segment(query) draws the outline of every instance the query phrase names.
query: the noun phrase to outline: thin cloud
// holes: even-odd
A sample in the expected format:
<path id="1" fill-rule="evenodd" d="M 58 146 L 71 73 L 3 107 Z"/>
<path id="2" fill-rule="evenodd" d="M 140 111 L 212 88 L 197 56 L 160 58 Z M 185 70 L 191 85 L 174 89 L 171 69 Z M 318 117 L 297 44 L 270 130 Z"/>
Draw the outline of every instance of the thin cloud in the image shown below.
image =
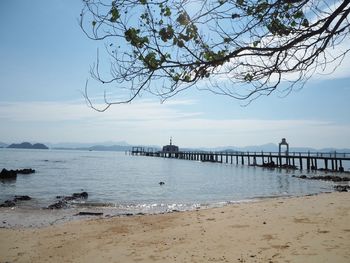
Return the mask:
<path id="1" fill-rule="evenodd" d="M 116 105 L 108 111 L 104 113 L 97 112 L 86 106 L 84 102 L 73 101 L 71 102 L 10 102 L 0 103 L 0 119 L 3 119 L 15 121 L 31 121 L 35 122 L 44 121 L 48 122 L 67 121 L 82 121 L 86 120 L 103 121 L 118 121 L 157 120 L 163 120 L 181 118 L 187 118 L 201 115 L 201 112 L 185 112 L 178 109 L 178 106 L 185 105 L 191 105 L 195 103 L 194 101 L 186 100 L 175 100 L 171 102 L 162 104 L 152 101 L 143 100 L 145 101 L 138 101 L 132 104 L 133 105 L 127 104 Z"/>
<path id="2" fill-rule="evenodd" d="M 169 136 L 173 136 L 181 147 L 198 147 L 202 146 L 213 147 L 220 145 L 233 145 L 240 146 L 265 143 L 266 142 L 278 142 L 282 137 L 286 137 L 294 145 L 303 145 L 316 147 L 331 146 L 347 147 L 343 142 L 348 140 L 348 134 L 350 134 L 350 125 L 346 124 L 342 125 L 325 121 L 301 119 L 288 120 L 254 119 L 219 119 L 209 118 L 200 112 L 192 111 L 187 105 L 195 104 L 195 101 L 178 101 L 162 104 L 150 101 L 138 101 L 137 103 L 115 106 L 103 114 L 92 110 L 83 103 L 61 102 L 0 103 L 0 122 L 7 123 L 0 131 L 0 139 L 5 140 L 26 140 L 55 142 L 62 141 L 74 141 L 81 142 L 113 140 L 117 141 L 124 140 L 132 144 L 155 144 L 162 145 L 168 141 Z"/>

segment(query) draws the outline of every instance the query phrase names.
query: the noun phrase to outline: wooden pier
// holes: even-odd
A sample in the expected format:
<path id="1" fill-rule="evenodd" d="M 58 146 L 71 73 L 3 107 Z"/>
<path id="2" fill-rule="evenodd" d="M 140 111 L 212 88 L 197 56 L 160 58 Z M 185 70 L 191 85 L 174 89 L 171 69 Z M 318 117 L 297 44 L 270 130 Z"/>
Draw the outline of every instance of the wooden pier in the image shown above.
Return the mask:
<path id="1" fill-rule="evenodd" d="M 157 151 L 153 148 L 133 147 L 130 154 L 135 155 L 182 159 L 187 160 L 199 161 L 206 162 L 223 163 L 241 165 L 248 165 L 272 168 L 284 168 L 297 169 L 337 171 L 344 172 L 344 168 L 343 164 L 350 161 L 350 153 L 341 153 L 333 152 L 329 153 L 307 152 L 291 152 L 287 154 L 281 154 L 278 152 L 217 152 L 191 151 L 185 151 L 171 152 Z"/>

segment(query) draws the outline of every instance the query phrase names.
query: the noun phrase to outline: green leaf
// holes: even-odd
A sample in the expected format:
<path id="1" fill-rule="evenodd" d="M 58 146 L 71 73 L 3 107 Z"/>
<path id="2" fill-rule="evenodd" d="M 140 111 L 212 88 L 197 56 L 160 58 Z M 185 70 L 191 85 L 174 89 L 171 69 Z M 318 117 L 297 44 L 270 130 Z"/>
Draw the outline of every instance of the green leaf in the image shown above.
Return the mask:
<path id="1" fill-rule="evenodd" d="M 297 12 L 292 16 L 296 19 L 299 19 L 304 17 L 304 15 L 302 11 L 299 11 Z"/>
<path id="2" fill-rule="evenodd" d="M 171 11 L 169 7 L 166 7 L 164 12 L 164 16 L 169 17 L 171 16 Z"/>
<path id="3" fill-rule="evenodd" d="M 236 1 L 237 5 L 242 6 L 244 4 L 244 0 L 238 0 Z"/>
<path id="4" fill-rule="evenodd" d="M 148 53 L 144 59 L 144 63 L 149 69 L 153 70 L 157 69 L 160 63 L 159 64 L 159 60 L 156 59 L 156 54 L 155 52 L 151 52 L 149 53 Z"/>
<path id="5" fill-rule="evenodd" d="M 119 19 L 120 18 L 120 14 L 117 8 L 116 7 L 112 7 L 111 11 L 110 12 L 111 15 L 110 22 L 116 22 L 118 18 Z"/>
<path id="6" fill-rule="evenodd" d="M 149 43 L 149 41 L 148 37 L 140 37 L 138 34 L 140 33 L 140 29 L 130 28 L 124 32 L 124 34 L 126 41 L 132 43 L 130 44 L 136 47 L 141 48 L 147 43 Z"/>
<path id="7" fill-rule="evenodd" d="M 259 4 L 258 4 L 255 9 L 255 13 L 260 13 L 264 14 L 266 11 L 270 6 L 267 2 L 263 2 Z"/>
<path id="8" fill-rule="evenodd" d="M 162 41 L 166 42 L 174 37 L 174 31 L 172 27 L 172 26 L 169 25 L 165 28 L 160 29 L 159 34 L 162 40 Z"/>
<path id="9" fill-rule="evenodd" d="M 182 12 L 178 17 L 176 20 L 180 25 L 185 26 L 189 24 L 190 22 L 190 18 L 186 12 Z"/>
<path id="10" fill-rule="evenodd" d="M 307 27 L 309 27 L 309 21 L 306 19 L 304 19 L 302 23 L 302 26 Z"/>
<path id="11" fill-rule="evenodd" d="M 177 46 L 181 48 L 182 48 L 186 45 L 184 45 L 184 41 L 182 40 L 178 40 L 177 42 Z"/>
<path id="12" fill-rule="evenodd" d="M 176 82 L 178 82 L 180 78 L 179 75 L 180 74 L 177 74 L 173 76 L 172 79 Z"/>
<path id="13" fill-rule="evenodd" d="M 244 78 L 245 81 L 250 82 L 252 81 L 253 77 L 250 73 L 247 73 Z"/>

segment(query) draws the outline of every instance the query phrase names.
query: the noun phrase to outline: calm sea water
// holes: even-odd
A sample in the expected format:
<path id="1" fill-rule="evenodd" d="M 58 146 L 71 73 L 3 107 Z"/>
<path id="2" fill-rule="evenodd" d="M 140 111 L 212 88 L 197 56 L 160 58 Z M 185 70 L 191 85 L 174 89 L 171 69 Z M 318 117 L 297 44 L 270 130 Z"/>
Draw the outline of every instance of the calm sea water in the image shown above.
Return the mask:
<path id="1" fill-rule="evenodd" d="M 32 168 L 37 172 L 30 175 L 18 175 L 17 180 L 9 182 L 0 181 L 0 202 L 10 199 L 15 195 L 29 195 L 34 199 L 19 205 L 36 208 L 48 206 L 56 201 L 56 196 L 69 195 L 76 192 L 87 191 L 90 197 L 82 204 L 86 206 L 106 206 L 113 207 L 121 211 L 142 212 L 185 210 L 200 206 L 207 206 L 266 197 L 285 196 L 294 196 L 333 191 L 333 183 L 321 181 L 303 180 L 291 176 L 307 173 L 298 171 L 272 170 L 257 167 L 239 166 L 229 164 L 203 163 L 194 161 L 147 157 L 126 155 L 122 152 L 69 151 L 57 150 L 34 150 L 0 149 L 0 169 L 4 168 L 9 169 Z M 164 181 L 166 185 L 159 186 L 160 181 Z"/>

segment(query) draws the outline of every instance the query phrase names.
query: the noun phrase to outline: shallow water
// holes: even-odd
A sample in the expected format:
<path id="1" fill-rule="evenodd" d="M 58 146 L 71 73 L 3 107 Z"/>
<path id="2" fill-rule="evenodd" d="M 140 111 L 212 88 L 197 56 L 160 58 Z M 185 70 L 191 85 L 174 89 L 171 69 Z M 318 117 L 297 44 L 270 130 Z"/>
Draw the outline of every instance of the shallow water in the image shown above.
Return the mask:
<path id="1" fill-rule="evenodd" d="M 318 193 L 333 190 L 333 183 L 320 181 L 302 180 L 291 176 L 295 175 L 306 174 L 299 171 L 273 170 L 254 167 L 215 163 L 203 163 L 194 161 L 126 155 L 122 152 L 69 151 L 55 150 L 34 150 L 0 149 L 0 169 L 4 168 L 9 169 L 32 168 L 37 172 L 30 175 L 18 175 L 15 181 L 0 183 L 0 202 L 10 199 L 15 195 L 30 195 L 34 200 L 20 203 L 19 206 L 40 207 L 45 207 L 56 201 L 56 196 L 69 195 L 76 192 L 85 191 L 89 192 L 89 197 L 83 204 L 93 206 L 108 206 L 126 210 L 148 210 L 183 209 L 196 206 L 274 196 L 292 196 Z M 164 181 L 166 185 L 159 186 L 160 181 Z"/>
<path id="2" fill-rule="evenodd" d="M 253 201 L 262 198 L 299 196 L 333 191 L 334 183 L 324 181 L 304 180 L 293 177 L 293 175 L 307 174 L 306 171 L 290 171 L 278 169 L 273 170 L 246 166 L 172 159 L 126 155 L 122 152 L 68 151 L 58 150 L 40 150 L 0 149 L 0 168 L 13 169 L 34 168 L 36 173 L 28 175 L 17 175 L 17 179 L 13 181 L 0 181 L 0 203 L 19 195 L 29 195 L 33 199 L 29 201 L 18 201 L 15 208 L 0 208 L 0 223 L 2 227 L 21 227 L 44 226 L 80 218 L 74 215 L 81 211 L 103 212 L 103 217 L 142 213 L 158 213 L 189 210 L 201 208 L 222 206 L 229 203 Z M 87 191 L 89 195 L 88 200 L 80 200 L 70 203 L 68 209 L 53 210 L 43 209 L 57 201 L 56 196 L 68 196 L 80 191 Z M 159 185 L 162 180 L 165 184 Z"/>

